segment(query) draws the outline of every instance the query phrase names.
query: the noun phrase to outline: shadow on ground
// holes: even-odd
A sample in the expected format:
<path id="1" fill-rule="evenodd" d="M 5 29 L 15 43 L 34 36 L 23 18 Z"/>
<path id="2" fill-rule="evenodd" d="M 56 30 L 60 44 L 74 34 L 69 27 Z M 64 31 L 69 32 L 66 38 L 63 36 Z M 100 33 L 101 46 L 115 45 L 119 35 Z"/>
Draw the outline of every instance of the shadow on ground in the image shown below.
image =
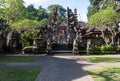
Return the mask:
<path id="1" fill-rule="evenodd" d="M 79 59 L 74 57 L 75 58 L 68 56 L 69 58 L 54 57 L 52 56 L 45 56 L 44 58 L 44 62 L 45 64 L 42 71 L 39 75 L 39 77 L 35 80 L 38 81 L 93 81 L 89 75 L 88 77 L 88 75 L 82 68 L 82 67 L 87 66 L 89 65 L 86 64 L 81 64 L 77 63 L 78 60 L 81 61 L 84 59 L 80 58 Z M 63 55 L 62 57 L 64 57 Z M 42 60 L 41 61 L 42 63 Z"/>
<path id="2" fill-rule="evenodd" d="M 32 56 L 37 59 L 35 62 L 27 63 L 6 63 L 4 62 L 0 63 L 0 68 L 8 67 L 11 68 L 40 68 L 38 67 L 42 68 L 41 74 L 40 72 L 39 74 L 35 81 L 93 81 L 93 79 L 89 76 L 88 76 L 87 72 L 85 72 L 82 68 L 82 67 L 90 65 L 88 64 L 81 64 L 76 62 L 79 61 L 83 61 L 84 59 L 79 56 L 78 57 L 76 56 L 64 56 L 60 57 L 48 56 Z"/>

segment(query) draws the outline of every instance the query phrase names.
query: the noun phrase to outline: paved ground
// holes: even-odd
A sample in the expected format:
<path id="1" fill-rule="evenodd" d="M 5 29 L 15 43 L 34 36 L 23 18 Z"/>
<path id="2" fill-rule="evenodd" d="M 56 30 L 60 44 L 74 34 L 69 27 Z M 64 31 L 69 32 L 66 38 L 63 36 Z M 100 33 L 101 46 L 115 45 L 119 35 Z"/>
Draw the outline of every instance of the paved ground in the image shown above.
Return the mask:
<path id="1" fill-rule="evenodd" d="M 86 64 L 80 63 L 80 61 L 86 60 L 84 59 L 80 56 L 42 56 L 38 57 L 36 56 L 33 58 L 37 58 L 38 60 L 32 63 L 2 63 L 1 61 L 0 66 L 1 67 L 12 67 L 10 68 L 17 67 L 15 68 L 19 67 L 17 68 L 21 67 L 32 68 L 38 67 L 42 68 L 42 70 L 38 76 L 35 81 L 94 81 L 83 69 L 83 67 L 88 66 L 90 65 Z"/>

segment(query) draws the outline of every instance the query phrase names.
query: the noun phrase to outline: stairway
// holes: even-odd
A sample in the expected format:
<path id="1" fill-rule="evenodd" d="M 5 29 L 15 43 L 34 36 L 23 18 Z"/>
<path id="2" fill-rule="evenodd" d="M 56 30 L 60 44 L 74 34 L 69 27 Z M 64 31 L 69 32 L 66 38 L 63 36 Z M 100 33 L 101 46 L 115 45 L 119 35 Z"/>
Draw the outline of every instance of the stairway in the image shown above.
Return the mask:
<path id="1" fill-rule="evenodd" d="M 54 53 L 72 53 L 72 44 L 53 44 L 52 51 Z"/>

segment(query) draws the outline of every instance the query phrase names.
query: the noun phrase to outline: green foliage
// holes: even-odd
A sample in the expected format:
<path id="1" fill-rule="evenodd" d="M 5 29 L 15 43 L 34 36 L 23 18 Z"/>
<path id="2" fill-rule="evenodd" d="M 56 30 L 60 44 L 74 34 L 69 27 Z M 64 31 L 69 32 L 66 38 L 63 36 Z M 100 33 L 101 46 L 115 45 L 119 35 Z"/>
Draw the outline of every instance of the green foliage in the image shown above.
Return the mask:
<path id="1" fill-rule="evenodd" d="M 0 26 L 4 29 L 6 29 L 8 26 L 5 19 L 4 21 L 1 17 L 0 20 Z"/>
<path id="2" fill-rule="evenodd" d="M 38 52 L 45 52 L 47 45 L 45 44 L 48 44 L 44 41 L 42 41 L 37 44 L 38 46 Z"/>
<path id="3" fill-rule="evenodd" d="M 1 4 L 3 4 L 2 7 L 4 10 L 3 15 L 5 20 L 7 20 L 7 23 L 10 24 L 11 24 L 24 18 L 25 16 L 25 8 L 23 0 L 5 0 L 4 3 Z"/>
<path id="4" fill-rule="evenodd" d="M 48 13 L 46 11 L 46 9 L 45 9 L 40 6 L 38 9 L 34 8 L 34 5 L 30 4 L 31 5 L 28 5 L 26 9 L 27 11 L 27 18 L 31 20 L 35 20 L 40 21 L 45 18 L 45 19 L 48 18 Z"/>
<path id="5" fill-rule="evenodd" d="M 92 46 L 92 51 L 95 52 L 101 52 L 101 47 L 96 45 L 97 46 Z"/>
<path id="6" fill-rule="evenodd" d="M 22 33 L 21 37 L 21 41 L 24 45 L 25 46 L 32 45 L 33 43 L 33 38 L 34 32 L 28 32 L 24 31 L 26 32 Z"/>
<path id="7" fill-rule="evenodd" d="M 31 19 L 34 20 L 38 20 L 37 13 L 37 9 L 33 7 L 35 6 L 31 4 L 29 5 L 28 5 L 26 9 L 27 9 L 28 13 L 26 14 L 28 14 L 27 18 L 31 20 Z"/>
<path id="8" fill-rule="evenodd" d="M 101 1 L 103 0 L 89 0 L 92 6 L 93 5 L 98 5 L 100 2 Z"/>
<path id="9" fill-rule="evenodd" d="M 93 26 L 94 25 L 99 27 L 106 24 L 106 25 L 110 25 L 110 26 L 114 25 L 117 21 L 118 17 L 119 19 L 119 15 L 118 15 L 116 11 L 115 13 L 115 11 L 112 7 L 108 7 L 108 8 L 103 10 L 99 12 L 97 12 L 93 15 L 91 16 L 88 23 L 87 22 L 87 26 Z"/>
<path id="10" fill-rule="evenodd" d="M 90 6 L 88 7 L 88 11 L 87 15 L 88 19 L 97 12 L 99 11 L 99 6 L 98 6 L 101 1 L 102 0 L 89 0 L 90 2 Z"/>
<path id="11" fill-rule="evenodd" d="M 11 27 L 11 28 L 21 31 L 29 31 L 35 29 L 35 28 L 40 26 L 40 23 L 39 22 L 34 20 L 24 19 L 25 20 L 21 20 L 12 24 Z"/>
<path id="12" fill-rule="evenodd" d="M 44 27 L 46 24 L 48 19 L 46 18 L 42 19 L 40 22 L 40 26 Z"/>
<path id="13" fill-rule="evenodd" d="M 102 45 L 101 47 L 101 51 L 104 51 L 102 52 L 107 51 L 116 51 L 117 49 L 117 48 L 110 45 Z"/>
<path id="14" fill-rule="evenodd" d="M 89 6 L 88 9 L 88 13 L 87 14 L 88 20 L 89 20 L 91 16 L 95 14 L 98 10 L 95 9 L 97 8 L 93 6 Z"/>
<path id="15" fill-rule="evenodd" d="M 117 4 L 116 1 L 118 0 L 89 0 L 90 2 L 90 6 L 88 8 L 88 14 L 87 15 L 89 20 L 91 16 L 95 14 L 95 13 L 107 8 L 108 7 L 113 7 L 115 10 L 115 8 Z"/>
<path id="16" fill-rule="evenodd" d="M 37 11 L 38 21 L 39 21 L 43 20 L 48 19 L 48 14 L 46 9 L 42 8 L 42 6 L 40 6 Z"/>
<path id="17" fill-rule="evenodd" d="M 25 19 L 26 20 L 22 20 L 15 23 L 11 26 L 11 28 L 22 32 L 21 37 L 21 42 L 24 43 L 24 46 L 28 45 L 26 46 L 31 45 L 32 45 L 33 41 L 33 36 L 37 33 L 38 33 L 39 30 L 34 29 L 40 26 L 40 23 L 38 21 Z"/>
<path id="18" fill-rule="evenodd" d="M 51 13 L 52 13 L 53 10 L 57 8 L 58 9 L 58 13 L 57 11 L 58 15 L 58 19 L 63 20 L 65 21 L 66 17 L 66 9 L 64 8 L 60 5 L 52 5 L 48 6 L 48 12 Z"/>
<path id="19" fill-rule="evenodd" d="M 21 35 L 21 42 L 23 46 L 23 47 L 32 45 L 33 43 L 33 37 L 36 36 L 36 32 L 37 34 L 40 30 L 36 29 L 41 26 L 44 27 L 47 21 L 49 16 L 51 16 L 48 14 L 52 14 L 47 12 L 47 10 L 49 10 L 51 12 L 53 11 L 54 4 L 53 7 L 49 5 L 48 9 L 44 9 L 41 5 L 38 9 L 33 6 L 35 5 L 32 5 L 32 4 L 27 7 L 25 7 L 24 2 L 23 0 L 0 0 L 0 25 L 7 27 L 6 26 L 6 25 L 9 26 L 7 31 L 10 32 L 8 31 L 14 30 L 19 31 Z M 65 20 L 66 20 L 66 9 L 59 5 L 57 5 L 58 11 L 58 15 L 59 13 L 58 19 Z M 42 48 L 44 45 L 41 46 L 41 47 Z M 6 20 L 5 21 L 5 22 L 2 21 Z"/>
<path id="20" fill-rule="evenodd" d="M 117 47 L 116 47 L 109 45 L 96 46 L 98 45 L 94 46 L 92 46 L 92 52 L 95 53 L 112 53 L 112 52 L 117 50 Z"/>

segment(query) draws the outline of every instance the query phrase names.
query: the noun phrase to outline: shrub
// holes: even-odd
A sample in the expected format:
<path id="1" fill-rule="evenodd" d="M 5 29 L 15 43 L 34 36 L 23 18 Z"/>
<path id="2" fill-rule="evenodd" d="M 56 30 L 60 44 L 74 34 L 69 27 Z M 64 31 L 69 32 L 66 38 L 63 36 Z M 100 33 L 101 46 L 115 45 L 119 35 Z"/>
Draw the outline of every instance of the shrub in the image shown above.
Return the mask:
<path id="1" fill-rule="evenodd" d="M 93 53 L 97 52 L 101 52 L 101 47 L 99 46 L 92 46 L 92 51 Z"/>
<path id="2" fill-rule="evenodd" d="M 102 52 L 107 51 L 115 51 L 117 48 L 113 46 L 109 45 L 103 45 L 102 44 L 101 49 Z"/>
<path id="3" fill-rule="evenodd" d="M 117 49 L 118 48 L 110 45 L 103 45 L 101 46 L 92 46 L 92 52 L 95 53 L 114 53 Z"/>
<path id="4" fill-rule="evenodd" d="M 116 49 L 116 53 L 120 53 L 120 47 L 119 45 Z"/>
<path id="5" fill-rule="evenodd" d="M 47 46 L 45 41 L 42 41 L 38 43 L 38 52 L 45 52 L 46 46 Z"/>
<path id="6" fill-rule="evenodd" d="M 33 38 L 32 40 L 33 36 L 33 32 L 31 31 L 29 32 L 25 31 L 25 32 L 21 34 L 21 42 L 25 44 L 24 46 L 26 46 L 26 47 L 33 44 Z"/>

